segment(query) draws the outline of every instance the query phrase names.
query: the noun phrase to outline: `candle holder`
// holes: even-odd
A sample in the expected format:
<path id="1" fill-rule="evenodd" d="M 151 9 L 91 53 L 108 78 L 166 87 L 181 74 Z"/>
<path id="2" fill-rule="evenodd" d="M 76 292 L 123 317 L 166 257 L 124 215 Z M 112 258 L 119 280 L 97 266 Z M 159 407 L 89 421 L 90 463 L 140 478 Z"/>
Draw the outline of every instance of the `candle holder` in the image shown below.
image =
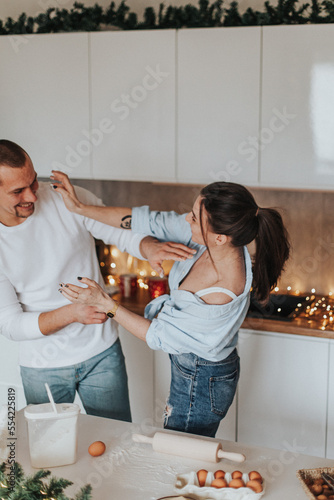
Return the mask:
<path id="1" fill-rule="evenodd" d="M 135 297 L 137 293 L 137 275 L 135 274 L 123 274 L 119 276 L 119 284 L 122 296 L 126 298 L 128 298 Z"/>

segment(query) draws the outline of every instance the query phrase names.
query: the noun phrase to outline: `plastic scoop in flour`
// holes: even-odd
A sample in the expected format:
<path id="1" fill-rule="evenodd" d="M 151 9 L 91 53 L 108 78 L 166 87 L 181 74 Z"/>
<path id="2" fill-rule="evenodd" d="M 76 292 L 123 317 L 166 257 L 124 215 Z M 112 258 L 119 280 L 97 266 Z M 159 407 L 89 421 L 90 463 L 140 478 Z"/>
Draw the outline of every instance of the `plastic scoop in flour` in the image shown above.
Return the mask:
<path id="1" fill-rule="evenodd" d="M 52 406 L 54 412 L 57 413 L 58 413 L 57 408 L 52 395 L 49 385 L 46 382 L 45 384 L 46 389 L 49 399 L 49 400 Z"/>

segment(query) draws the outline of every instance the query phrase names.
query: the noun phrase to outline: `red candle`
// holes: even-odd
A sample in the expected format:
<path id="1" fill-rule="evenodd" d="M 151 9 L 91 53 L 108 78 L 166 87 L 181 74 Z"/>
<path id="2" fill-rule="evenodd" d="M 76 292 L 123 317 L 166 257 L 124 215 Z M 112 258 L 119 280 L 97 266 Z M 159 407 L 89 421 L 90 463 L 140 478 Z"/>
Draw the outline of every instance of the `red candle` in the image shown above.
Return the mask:
<path id="1" fill-rule="evenodd" d="M 152 299 L 167 293 L 168 285 L 168 281 L 166 277 L 162 278 L 155 276 L 157 277 L 149 277 L 148 282 L 149 292 Z"/>

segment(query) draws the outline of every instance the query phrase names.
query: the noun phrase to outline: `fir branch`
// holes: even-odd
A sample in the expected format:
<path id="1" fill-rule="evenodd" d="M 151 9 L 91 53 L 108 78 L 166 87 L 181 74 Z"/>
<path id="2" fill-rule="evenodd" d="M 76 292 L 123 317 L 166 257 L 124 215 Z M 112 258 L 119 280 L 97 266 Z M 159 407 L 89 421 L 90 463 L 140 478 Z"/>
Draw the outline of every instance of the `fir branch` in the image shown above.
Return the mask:
<path id="1" fill-rule="evenodd" d="M 122 0 L 117 8 L 113 0 L 110 5 L 105 11 L 97 3 L 91 7 L 85 7 L 83 3 L 75 2 L 70 10 L 54 8 L 49 8 L 35 17 L 29 17 L 23 12 L 15 22 L 10 16 L 5 22 L 0 19 L 0 35 L 67 32 L 76 31 L 97 31 L 109 26 L 114 26 L 124 30 L 145 29 L 175 29 L 201 27 L 272 25 L 285 24 L 328 23 L 334 23 L 334 0 L 311 0 L 311 6 L 307 3 L 297 7 L 299 0 L 279 0 L 276 6 L 271 5 L 269 0 L 264 1 L 264 8 L 262 12 L 249 8 L 241 15 L 236 1 L 232 1 L 227 8 L 222 8 L 223 0 L 214 0 L 211 4 L 209 0 L 198 0 L 198 6 L 189 3 L 183 7 L 165 6 L 162 2 L 159 6 L 157 15 L 154 7 L 147 7 L 144 12 L 143 20 L 139 22 L 136 13 L 132 12 L 126 4 L 126 0 Z"/>
<path id="2" fill-rule="evenodd" d="M 23 469 L 19 464 L 15 463 L 15 484 L 9 487 L 8 480 L 9 467 L 4 461 L 0 466 L 0 498 L 3 500 L 44 500 L 47 498 L 52 498 L 56 500 L 91 500 L 91 496 L 92 488 L 90 484 L 84 486 L 76 495 L 74 499 L 71 499 L 64 494 L 64 489 L 73 484 L 71 481 L 61 478 L 50 477 L 51 472 L 47 470 L 41 469 L 32 475 L 25 476 Z"/>

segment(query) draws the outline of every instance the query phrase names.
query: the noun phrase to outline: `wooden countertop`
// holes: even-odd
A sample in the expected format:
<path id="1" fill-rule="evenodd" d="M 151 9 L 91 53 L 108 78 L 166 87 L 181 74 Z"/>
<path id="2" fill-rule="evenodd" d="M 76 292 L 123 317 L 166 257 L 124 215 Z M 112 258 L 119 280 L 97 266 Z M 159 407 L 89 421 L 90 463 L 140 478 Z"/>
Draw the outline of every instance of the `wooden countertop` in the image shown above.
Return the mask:
<path id="1" fill-rule="evenodd" d="M 321 330 L 315 321 L 310 322 L 305 318 L 295 318 L 291 321 L 284 321 L 267 319 L 261 318 L 247 317 L 243 323 L 241 328 L 251 330 L 275 332 L 282 333 L 315 337 L 329 339 L 334 339 L 334 329 Z M 138 288 L 136 297 L 130 298 L 125 298 L 118 294 L 112 296 L 117 300 L 119 300 L 122 305 L 137 314 L 143 315 L 145 307 L 151 299 L 148 291 L 142 288 Z"/>

